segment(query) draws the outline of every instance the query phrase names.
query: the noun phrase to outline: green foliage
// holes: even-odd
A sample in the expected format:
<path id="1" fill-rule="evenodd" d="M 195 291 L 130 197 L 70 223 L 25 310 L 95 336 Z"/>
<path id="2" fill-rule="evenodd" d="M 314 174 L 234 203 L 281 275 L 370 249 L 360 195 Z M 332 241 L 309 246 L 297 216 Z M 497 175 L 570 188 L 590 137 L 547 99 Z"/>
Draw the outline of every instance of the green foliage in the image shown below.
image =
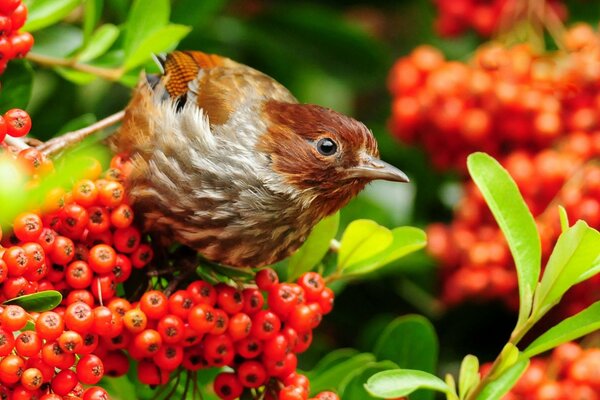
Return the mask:
<path id="1" fill-rule="evenodd" d="M 514 258 L 518 276 L 520 300 L 519 317 L 510 339 L 496 359 L 488 375 L 480 379 L 477 372 L 478 360 L 473 356 L 467 356 L 463 361 L 459 377 L 459 397 L 455 392 L 454 384 L 446 385 L 443 390 L 429 374 L 415 376 L 413 370 L 403 369 L 377 373 L 367 383 L 367 389 L 371 394 L 384 398 L 398 397 L 410 393 L 420 387 L 446 392 L 449 400 L 457 398 L 468 400 L 497 400 L 508 392 L 528 366 L 530 357 L 570 340 L 576 339 L 600 327 L 597 321 L 600 310 L 597 303 L 576 315 L 561 322 L 540 336 L 522 353 L 517 346 L 521 339 L 548 311 L 558 303 L 566 291 L 574 285 L 596 274 L 600 269 L 600 233 L 581 220 L 568 228 L 568 219 L 564 210 L 560 210 L 563 231 L 555 246 L 539 283 L 540 265 L 540 241 L 534 220 L 511 177 L 494 159 L 483 153 L 475 153 L 468 157 L 468 169 L 506 238 Z M 448 382 L 455 382 L 450 376 Z"/>
<path id="2" fill-rule="evenodd" d="M 339 212 L 323 219 L 313 229 L 308 239 L 303 244 L 300 249 L 289 258 L 287 265 L 288 270 L 287 275 L 289 280 L 293 280 L 298 277 L 303 273 L 311 270 L 321 261 L 329 249 L 331 241 L 335 236 L 338 230 L 339 224 Z"/>
<path id="3" fill-rule="evenodd" d="M 575 284 L 597 273 L 600 263 L 594 268 L 589 268 L 600 255 L 600 233 L 590 227 L 583 221 L 579 221 L 574 225 L 561 234 L 548 261 L 541 281 L 536 291 L 536 295 L 534 300 L 533 313 L 542 315 L 558 303 L 566 291 Z"/>
<path id="4" fill-rule="evenodd" d="M 355 220 L 345 230 L 341 240 L 338 261 L 338 269 L 345 274 L 364 274 L 369 273 L 413 252 L 423 248 L 426 244 L 426 236 L 422 230 L 411 227 L 401 227 L 390 230 L 370 220 Z"/>
<path id="5" fill-rule="evenodd" d="M 28 312 L 43 312 L 52 310 L 58 306 L 62 301 L 62 296 L 60 292 L 53 290 L 46 290 L 48 291 L 43 291 L 32 294 L 24 295 L 5 301 L 2 305 L 16 305 L 20 306 Z"/>
<path id="6" fill-rule="evenodd" d="M 515 363 L 496 379 L 490 381 L 476 398 L 478 400 L 497 400 L 502 398 L 514 385 L 527 368 L 529 364 L 529 359 L 523 358 Z"/>
<path id="7" fill-rule="evenodd" d="M 594 331 L 600 329 L 600 302 L 596 302 L 584 310 L 562 321 L 535 339 L 523 352 L 526 357 L 531 357 L 544 352 L 568 341 L 574 340 Z"/>
<path id="8" fill-rule="evenodd" d="M 24 2 L 28 8 L 28 17 L 23 30 L 31 32 L 36 31 L 54 24 L 58 22 L 64 18 L 78 6 L 81 4 L 81 0 L 25 0 Z"/>
<path id="9" fill-rule="evenodd" d="M 338 394 L 345 400 L 364 400 L 375 399 L 376 397 L 371 396 L 367 391 L 364 384 L 368 379 L 368 378 L 376 373 L 392 369 L 399 368 L 396 364 L 390 361 L 381 361 L 368 363 L 352 372 L 341 382 L 338 388 Z"/>
<path id="10" fill-rule="evenodd" d="M 519 295 L 520 305 L 517 326 L 523 324 L 529 315 L 533 300 L 533 294 L 539 278 L 541 258 L 541 245 L 535 222 L 519 192 L 515 183 L 506 170 L 502 168 L 498 162 L 484 153 L 474 153 L 467 158 L 467 165 L 471 176 L 482 194 L 500 227 L 507 241 L 515 262 L 519 284 Z"/>
<path id="11" fill-rule="evenodd" d="M 94 60 L 107 52 L 116 41 L 120 33 L 120 31 L 118 27 L 112 24 L 103 24 L 95 30 L 88 40 L 86 45 L 82 47 L 77 56 L 78 61 L 83 62 Z"/>
<path id="12" fill-rule="evenodd" d="M 0 110 L 5 111 L 12 108 L 18 108 L 25 109 L 29 102 L 32 90 L 33 78 L 33 72 L 28 62 L 22 61 L 12 61 L 10 66 L 3 75 L 2 85 L 0 87 Z"/>
<path id="13" fill-rule="evenodd" d="M 478 358 L 472 355 L 466 355 L 463 360 L 460 367 L 459 378 L 459 395 L 460 399 L 465 399 L 471 390 L 478 385 L 480 381 L 479 368 L 479 362 Z"/>
<path id="14" fill-rule="evenodd" d="M 433 375 L 419 370 L 401 369 L 395 369 L 381 372 L 374 375 L 368 380 L 365 386 L 368 392 L 375 397 L 387 399 L 392 399 L 408 395 L 419 389 L 428 389 L 444 393 L 450 390 L 445 382 Z"/>

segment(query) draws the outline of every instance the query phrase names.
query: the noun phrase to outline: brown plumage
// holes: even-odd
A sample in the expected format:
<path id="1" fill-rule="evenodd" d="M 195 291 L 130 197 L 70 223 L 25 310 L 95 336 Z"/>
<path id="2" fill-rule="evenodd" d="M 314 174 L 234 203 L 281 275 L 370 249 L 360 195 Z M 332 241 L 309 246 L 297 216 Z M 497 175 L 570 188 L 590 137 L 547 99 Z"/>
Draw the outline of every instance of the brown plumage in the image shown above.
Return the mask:
<path id="1" fill-rule="evenodd" d="M 196 52 L 173 52 L 161 61 L 164 71 L 161 76 L 142 77 L 127 108 L 123 124 L 112 140 L 114 150 L 130 154 L 135 166 L 128 180 L 131 200 L 147 229 L 156 233 L 165 241 L 176 240 L 197 250 L 208 260 L 231 266 L 262 266 L 276 262 L 292 254 L 305 240 L 313 227 L 320 219 L 337 211 L 374 179 L 408 181 L 402 172 L 378 159 L 377 145 L 371 132 L 360 122 L 329 109 L 314 105 L 299 104 L 287 89 L 263 73 L 223 57 Z"/>

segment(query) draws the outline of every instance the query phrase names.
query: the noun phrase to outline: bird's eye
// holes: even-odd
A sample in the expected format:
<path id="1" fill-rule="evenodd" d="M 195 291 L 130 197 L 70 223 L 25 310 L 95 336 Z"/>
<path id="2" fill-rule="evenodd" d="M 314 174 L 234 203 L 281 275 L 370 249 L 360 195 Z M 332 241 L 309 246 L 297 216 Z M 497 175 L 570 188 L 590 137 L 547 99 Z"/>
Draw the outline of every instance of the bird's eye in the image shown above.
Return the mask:
<path id="1" fill-rule="evenodd" d="M 325 156 L 330 156 L 336 153 L 338 147 L 336 143 L 332 140 L 328 138 L 322 138 L 317 142 L 316 146 L 319 153 Z"/>

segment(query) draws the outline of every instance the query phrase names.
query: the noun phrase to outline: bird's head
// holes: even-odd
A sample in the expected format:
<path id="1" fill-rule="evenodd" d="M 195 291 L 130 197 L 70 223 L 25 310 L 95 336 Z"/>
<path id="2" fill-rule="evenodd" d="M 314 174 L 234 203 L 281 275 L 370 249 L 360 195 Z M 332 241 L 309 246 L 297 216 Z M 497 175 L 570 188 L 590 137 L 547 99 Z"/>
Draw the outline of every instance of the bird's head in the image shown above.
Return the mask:
<path id="1" fill-rule="evenodd" d="M 407 176 L 397 168 L 379 159 L 379 154 L 376 141 L 370 130 L 363 124 L 349 117 L 327 108 L 309 104 L 285 103 L 271 101 L 266 103 L 263 110 L 268 126 L 267 132 L 260 139 L 259 148 L 269 155 L 273 171 L 284 177 L 285 182 L 298 189 L 300 195 L 310 200 L 311 206 L 321 217 L 333 213 L 342 207 L 371 181 L 378 179 L 401 182 L 408 182 Z"/>

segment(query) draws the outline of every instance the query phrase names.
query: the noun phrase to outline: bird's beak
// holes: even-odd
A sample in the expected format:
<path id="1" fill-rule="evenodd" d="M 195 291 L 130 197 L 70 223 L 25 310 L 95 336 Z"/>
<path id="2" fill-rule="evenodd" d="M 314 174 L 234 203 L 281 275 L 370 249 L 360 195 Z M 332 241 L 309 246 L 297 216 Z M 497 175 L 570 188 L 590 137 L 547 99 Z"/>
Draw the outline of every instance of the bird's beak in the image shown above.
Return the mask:
<path id="1" fill-rule="evenodd" d="M 378 180 L 378 179 L 390 181 L 403 182 L 409 182 L 409 179 L 404 172 L 390 164 L 366 154 L 362 159 L 359 165 L 348 169 L 349 177 L 352 178 L 360 178 L 372 180 Z"/>

